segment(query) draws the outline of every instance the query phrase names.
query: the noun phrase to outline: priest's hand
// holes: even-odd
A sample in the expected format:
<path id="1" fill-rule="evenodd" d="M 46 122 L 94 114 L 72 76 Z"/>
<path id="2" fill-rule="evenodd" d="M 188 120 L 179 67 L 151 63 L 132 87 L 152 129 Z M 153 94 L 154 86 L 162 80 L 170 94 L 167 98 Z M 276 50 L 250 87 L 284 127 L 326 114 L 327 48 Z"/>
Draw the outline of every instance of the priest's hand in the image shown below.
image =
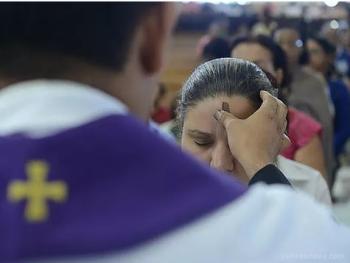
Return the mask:
<path id="1" fill-rule="evenodd" d="M 259 109 L 247 119 L 238 119 L 224 109 L 216 112 L 214 118 L 222 124 L 226 131 L 228 144 L 232 154 L 240 163 L 250 179 L 262 168 L 269 164 L 273 164 L 281 149 L 289 145 L 289 139 L 285 134 L 287 126 L 287 114 L 288 110 L 285 104 L 265 91 L 261 91 L 260 95 L 263 102 Z"/>

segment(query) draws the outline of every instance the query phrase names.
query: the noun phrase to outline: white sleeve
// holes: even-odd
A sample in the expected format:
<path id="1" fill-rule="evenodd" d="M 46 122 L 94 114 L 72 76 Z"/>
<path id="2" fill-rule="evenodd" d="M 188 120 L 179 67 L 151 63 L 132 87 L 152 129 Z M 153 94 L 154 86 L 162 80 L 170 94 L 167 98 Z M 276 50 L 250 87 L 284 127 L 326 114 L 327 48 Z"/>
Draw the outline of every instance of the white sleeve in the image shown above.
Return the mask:
<path id="1" fill-rule="evenodd" d="M 142 245 L 126 251 L 112 254 L 80 258 L 46 262 L 87 262 L 110 263 L 114 262 L 123 263 L 169 263 L 188 262 L 192 263 L 233 262 L 237 263 L 286 262 L 290 263 L 301 262 L 325 262 L 350 263 L 350 230 L 344 226 L 338 224 L 333 220 L 330 210 L 316 202 L 304 194 L 281 186 L 268 186 L 259 184 L 250 189 L 248 193 L 234 202 L 204 217 Z"/>

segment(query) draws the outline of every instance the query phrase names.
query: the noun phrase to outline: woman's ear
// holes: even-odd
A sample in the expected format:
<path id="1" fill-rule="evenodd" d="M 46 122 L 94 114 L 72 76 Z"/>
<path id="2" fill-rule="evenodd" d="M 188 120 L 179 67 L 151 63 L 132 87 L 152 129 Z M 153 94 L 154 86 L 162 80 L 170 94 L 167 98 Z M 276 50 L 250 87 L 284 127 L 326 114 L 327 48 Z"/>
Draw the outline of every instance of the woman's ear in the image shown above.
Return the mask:
<path id="1" fill-rule="evenodd" d="M 167 3 L 163 2 L 165 3 L 160 3 L 155 6 L 144 15 L 142 21 L 140 31 L 141 29 L 141 40 L 139 56 L 140 61 L 143 69 L 146 74 L 154 74 L 160 71 L 162 66 L 165 54 L 165 49 L 167 42 L 170 37 L 171 32 L 176 20 L 177 14 L 177 9 L 175 3 Z"/>

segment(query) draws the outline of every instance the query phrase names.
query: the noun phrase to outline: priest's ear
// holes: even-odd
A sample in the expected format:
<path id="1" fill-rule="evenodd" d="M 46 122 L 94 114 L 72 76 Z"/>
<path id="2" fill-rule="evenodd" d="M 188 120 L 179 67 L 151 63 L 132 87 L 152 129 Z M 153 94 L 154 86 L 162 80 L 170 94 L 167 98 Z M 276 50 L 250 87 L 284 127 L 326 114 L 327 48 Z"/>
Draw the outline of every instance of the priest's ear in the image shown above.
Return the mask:
<path id="1" fill-rule="evenodd" d="M 139 52 L 139 57 L 143 70 L 145 74 L 154 74 L 160 71 L 164 61 L 166 47 L 172 30 L 176 21 L 177 16 L 179 9 L 179 4 L 166 2 L 156 4 L 153 9 L 152 8 L 144 15 L 140 24 L 140 36 L 141 40 Z"/>

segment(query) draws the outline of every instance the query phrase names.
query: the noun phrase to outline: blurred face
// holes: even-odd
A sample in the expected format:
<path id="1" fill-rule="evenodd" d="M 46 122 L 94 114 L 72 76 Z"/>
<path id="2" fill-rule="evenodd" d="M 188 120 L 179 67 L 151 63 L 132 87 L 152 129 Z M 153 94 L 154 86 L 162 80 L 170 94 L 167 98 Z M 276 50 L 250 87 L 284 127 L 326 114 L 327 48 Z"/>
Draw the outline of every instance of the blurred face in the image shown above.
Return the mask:
<path id="1" fill-rule="evenodd" d="M 218 110 L 222 108 L 222 103 L 226 101 L 229 105 L 231 113 L 238 118 L 245 119 L 255 112 L 255 108 L 248 99 L 241 96 L 234 96 L 230 97 L 226 96 L 220 96 L 222 97 L 208 98 L 199 102 L 194 106 L 188 109 L 184 121 L 183 131 L 181 144 L 183 149 L 189 152 L 199 159 L 207 163 L 212 167 L 235 176 L 242 182 L 248 182 L 248 178 L 242 167 L 231 153 L 229 149 L 225 131 L 223 127 L 213 118 L 214 113 Z"/>
<path id="2" fill-rule="evenodd" d="M 272 56 L 269 50 L 266 49 L 260 45 L 255 43 L 243 43 L 238 45 L 232 50 L 231 57 L 247 60 L 254 63 L 264 70 L 274 75 L 275 73 Z"/>
<path id="3" fill-rule="evenodd" d="M 327 26 L 323 28 L 321 34 L 330 42 L 334 45 L 337 46 L 339 39 L 338 34 L 336 29 L 329 28 L 328 26 Z"/>
<path id="4" fill-rule="evenodd" d="M 246 60 L 254 63 L 266 72 L 270 73 L 273 77 L 277 80 L 278 84 L 281 84 L 283 77 L 283 73 L 281 69 L 275 70 L 273 63 L 273 59 L 272 55 L 269 50 L 262 46 L 256 43 L 241 43 L 234 48 L 231 53 L 231 57 Z"/>
<path id="5" fill-rule="evenodd" d="M 228 21 L 219 21 L 221 22 L 217 22 L 210 25 L 209 30 L 209 35 L 213 38 L 220 37 L 224 37 L 226 34 L 227 36 L 229 24 Z"/>
<path id="6" fill-rule="evenodd" d="M 287 56 L 288 60 L 289 63 L 293 65 L 298 64 L 298 62 L 302 49 L 302 45 L 303 45 L 299 35 L 295 30 L 291 30 L 287 29 L 286 30 L 282 30 L 277 32 L 276 35 L 276 40 L 277 42 L 282 48 L 285 52 Z"/>
<path id="7" fill-rule="evenodd" d="M 325 73 L 328 67 L 328 59 L 327 55 L 323 50 L 319 44 L 315 41 L 311 39 L 307 41 L 307 50 L 309 54 L 309 66 L 315 70 L 321 73 Z"/>

